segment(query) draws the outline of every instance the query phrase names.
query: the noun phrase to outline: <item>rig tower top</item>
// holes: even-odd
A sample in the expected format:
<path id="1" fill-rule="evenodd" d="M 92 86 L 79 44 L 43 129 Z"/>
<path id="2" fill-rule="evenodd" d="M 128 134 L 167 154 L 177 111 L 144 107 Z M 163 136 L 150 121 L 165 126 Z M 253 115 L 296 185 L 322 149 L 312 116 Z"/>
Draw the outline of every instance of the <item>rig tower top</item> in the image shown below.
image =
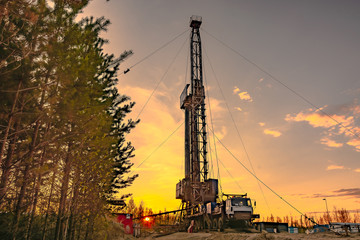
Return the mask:
<path id="1" fill-rule="evenodd" d="M 202 17 L 200 16 L 193 15 L 192 17 L 191 15 L 190 22 L 190 27 L 195 28 L 199 28 L 202 22 Z"/>

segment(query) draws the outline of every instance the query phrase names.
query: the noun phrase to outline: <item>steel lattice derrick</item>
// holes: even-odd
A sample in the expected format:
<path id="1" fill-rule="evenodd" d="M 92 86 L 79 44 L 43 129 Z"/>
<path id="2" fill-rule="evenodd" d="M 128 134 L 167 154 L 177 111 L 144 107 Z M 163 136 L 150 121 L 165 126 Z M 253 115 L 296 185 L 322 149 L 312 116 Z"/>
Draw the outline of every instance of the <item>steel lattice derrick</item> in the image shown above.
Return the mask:
<path id="1" fill-rule="evenodd" d="M 191 30 L 190 53 L 191 72 L 190 83 L 186 85 L 180 96 L 180 108 L 185 110 L 185 178 L 177 184 L 177 193 L 176 198 L 181 199 L 185 206 L 194 209 L 199 205 L 211 201 L 215 201 L 217 194 L 217 183 L 216 179 L 208 179 L 207 143 L 205 104 L 205 94 L 203 81 L 202 58 L 201 40 L 200 33 L 201 17 L 192 16 L 190 23 Z"/>
<path id="2" fill-rule="evenodd" d="M 202 56 L 200 30 L 201 20 L 202 19 L 192 18 L 190 26 L 192 26 L 190 48 L 191 56 L 191 99 L 190 122 L 191 135 L 190 140 L 190 149 L 191 181 L 198 182 L 207 180 L 208 168 L 206 155 L 207 141 L 206 126 L 205 103 L 205 94 L 203 82 L 202 61 Z"/>

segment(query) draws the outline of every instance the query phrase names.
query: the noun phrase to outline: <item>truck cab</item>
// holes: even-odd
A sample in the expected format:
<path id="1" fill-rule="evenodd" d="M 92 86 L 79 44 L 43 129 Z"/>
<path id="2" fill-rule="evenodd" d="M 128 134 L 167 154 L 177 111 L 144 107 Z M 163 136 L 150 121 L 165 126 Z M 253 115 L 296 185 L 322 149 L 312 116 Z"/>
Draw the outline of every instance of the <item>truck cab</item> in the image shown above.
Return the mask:
<path id="1" fill-rule="evenodd" d="M 224 194 L 224 196 L 228 198 L 224 201 L 225 209 L 225 213 L 228 219 L 231 220 L 240 220 L 249 223 L 256 218 L 257 218 L 261 217 L 257 214 L 253 214 L 253 206 L 250 198 L 247 197 L 247 194 Z M 256 202 L 254 204 L 256 207 Z"/>
<path id="2" fill-rule="evenodd" d="M 228 217 L 228 218 L 232 219 L 233 218 L 239 220 L 248 220 L 252 219 L 253 209 L 250 198 L 243 197 L 237 196 L 239 197 L 232 197 L 225 200 L 225 212 Z"/>

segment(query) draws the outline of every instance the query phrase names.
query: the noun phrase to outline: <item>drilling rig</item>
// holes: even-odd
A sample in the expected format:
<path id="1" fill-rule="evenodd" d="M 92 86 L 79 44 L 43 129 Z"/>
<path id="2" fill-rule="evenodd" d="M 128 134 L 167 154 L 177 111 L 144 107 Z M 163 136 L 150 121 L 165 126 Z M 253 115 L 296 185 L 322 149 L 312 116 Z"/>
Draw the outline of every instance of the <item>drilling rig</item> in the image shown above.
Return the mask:
<path id="1" fill-rule="evenodd" d="M 208 178 L 207 141 L 207 130 L 205 108 L 205 91 L 203 81 L 202 58 L 202 51 L 200 33 L 200 26 L 202 22 L 202 18 L 198 16 L 191 16 L 190 21 L 191 32 L 190 51 L 191 73 L 190 84 L 186 85 L 180 96 L 180 108 L 185 112 L 185 177 L 176 186 L 176 199 L 182 199 L 181 221 L 185 227 L 193 220 L 195 230 L 206 229 L 215 229 L 222 230 L 226 226 L 237 228 L 249 227 L 253 219 L 259 217 L 259 215 L 254 215 L 251 200 L 246 194 L 223 194 L 220 199 L 218 187 L 218 179 L 214 179 Z M 224 196 L 228 199 L 223 200 Z"/>

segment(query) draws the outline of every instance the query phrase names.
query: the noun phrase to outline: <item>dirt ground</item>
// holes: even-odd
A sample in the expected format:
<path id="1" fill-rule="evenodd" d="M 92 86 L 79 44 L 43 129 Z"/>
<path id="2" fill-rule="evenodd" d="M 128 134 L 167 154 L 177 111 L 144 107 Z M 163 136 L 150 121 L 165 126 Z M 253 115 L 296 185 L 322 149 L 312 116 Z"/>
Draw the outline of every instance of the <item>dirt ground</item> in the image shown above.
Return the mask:
<path id="1" fill-rule="evenodd" d="M 315 239 L 319 240 L 336 239 L 343 239 L 360 240 L 360 233 L 352 233 L 348 237 L 336 235 L 335 233 L 320 233 L 308 234 L 300 233 L 296 234 L 284 233 L 276 233 L 278 234 L 270 233 L 229 233 L 225 232 L 193 233 L 177 232 L 169 235 L 161 236 L 154 234 L 150 234 L 149 236 L 140 238 L 135 238 L 132 236 L 127 236 L 121 239 L 135 240 L 133 239 L 143 239 L 148 240 L 152 239 L 167 240 L 190 240 L 194 239 L 199 240 L 290 240 Z"/>
<path id="2" fill-rule="evenodd" d="M 170 235 L 157 238 L 163 240 L 191 239 L 208 240 L 235 240 L 239 239 L 254 240 L 287 240 L 310 239 L 315 239 L 319 240 L 334 239 L 338 238 L 341 239 L 356 239 L 360 240 L 360 236 L 358 233 L 357 235 L 353 234 L 348 237 L 339 236 L 332 233 L 321 233 L 309 234 L 309 235 L 301 233 L 302 234 L 278 233 L 279 234 L 269 233 L 224 233 L 212 232 L 210 233 L 175 233 Z"/>

